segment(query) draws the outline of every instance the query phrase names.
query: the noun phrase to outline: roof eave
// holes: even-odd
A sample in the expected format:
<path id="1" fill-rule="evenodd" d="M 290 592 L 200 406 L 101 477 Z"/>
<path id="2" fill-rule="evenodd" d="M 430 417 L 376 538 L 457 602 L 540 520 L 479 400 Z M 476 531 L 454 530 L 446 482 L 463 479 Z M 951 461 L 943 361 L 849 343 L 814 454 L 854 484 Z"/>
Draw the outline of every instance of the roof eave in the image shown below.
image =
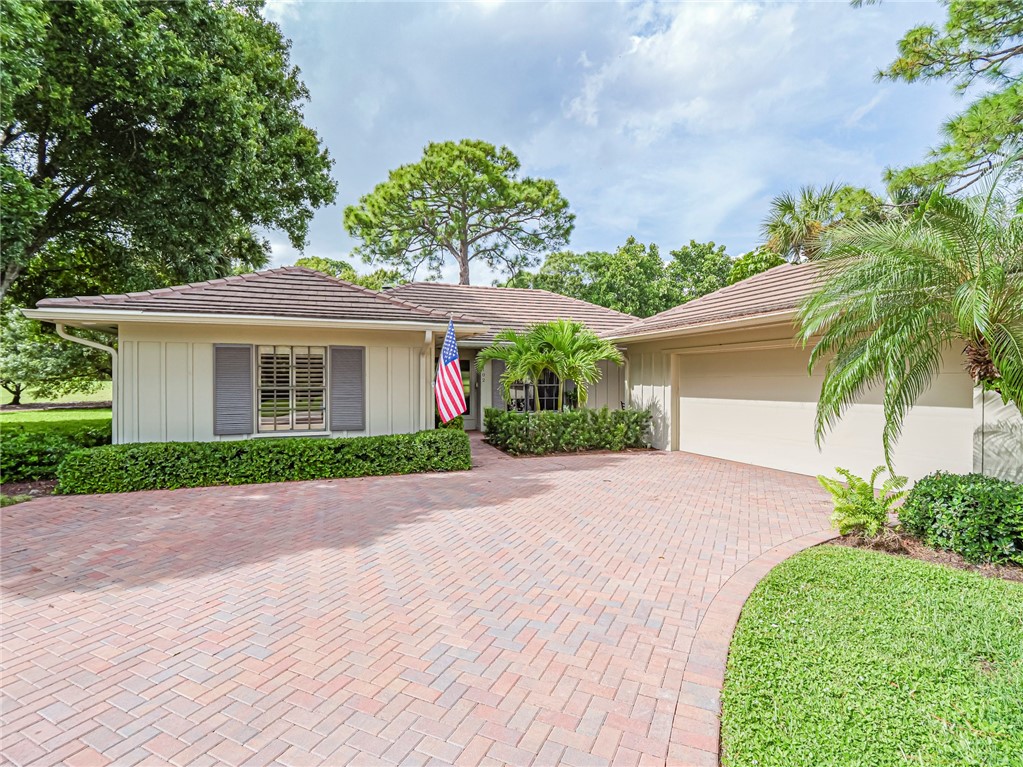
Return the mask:
<path id="1" fill-rule="evenodd" d="M 316 318 L 273 315 L 260 315 L 141 311 L 137 310 L 111 310 L 81 307 L 45 307 L 33 309 L 23 309 L 22 313 L 29 318 L 43 321 L 73 324 L 77 322 L 118 324 L 126 322 L 135 323 L 218 325 L 233 325 L 240 324 L 260 326 L 353 329 L 363 330 L 418 331 L 428 330 L 444 333 L 447 328 L 447 321 L 442 319 L 402 320 L 347 320 L 331 318 Z M 454 320 L 456 336 L 463 337 L 484 333 L 489 330 L 489 326 L 476 323 L 467 323 Z"/>
<path id="2" fill-rule="evenodd" d="M 693 335 L 720 330 L 735 329 L 775 324 L 788 319 L 795 319 L 797 312 L 795 308 L 778 311 L 686 325 L 655 331 L 630 334 L 613 332 L 603 335 L 606 339 L 617 342 L 644 342 L 679 336 Z"/>

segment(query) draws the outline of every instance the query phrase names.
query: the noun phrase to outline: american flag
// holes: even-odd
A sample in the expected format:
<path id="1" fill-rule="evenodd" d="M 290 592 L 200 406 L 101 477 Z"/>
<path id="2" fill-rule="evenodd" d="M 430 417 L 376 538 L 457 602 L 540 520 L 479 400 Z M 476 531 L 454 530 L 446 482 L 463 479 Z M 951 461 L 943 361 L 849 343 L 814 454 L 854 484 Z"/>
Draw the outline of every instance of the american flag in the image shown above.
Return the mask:
<path id="1" fill-rule="evenodd" d="M 454 331 L 453 322 L 449 320 L 449 324 L 441 352 L 435 386 L 435 393 L 438 411 L 442 422 L 446 423 L 466 411 L 466 405 L 457 346 Z"/>

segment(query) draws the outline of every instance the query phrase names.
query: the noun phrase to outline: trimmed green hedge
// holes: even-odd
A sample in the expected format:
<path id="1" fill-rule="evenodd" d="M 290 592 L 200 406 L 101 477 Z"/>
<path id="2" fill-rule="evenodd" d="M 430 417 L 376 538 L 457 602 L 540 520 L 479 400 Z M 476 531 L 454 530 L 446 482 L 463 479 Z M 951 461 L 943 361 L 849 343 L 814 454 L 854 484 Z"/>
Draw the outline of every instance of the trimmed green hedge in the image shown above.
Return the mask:
<path id="1" fill-rule="evenodd" d="M 126 492 L 145 490 L 263 483 L 471 469 L 470 441 L 464 432 L 446 429 L 407 434 L 346 438 L 275 438 L 214 442 L 172 443 L 145 443 L 106 446 L 75 452 L 66 457 L 58 470 L 59 492 L 70 494 Z"/>
<path id="2" fill-rule="evenodd" d="M 521 413 L 489 408 L 484 413 L 484 431 L 487 442 L 513 455 L 526 454 L 540 455 L 559 452 L 572 452 L 601 449 L 619 451 L 628 448 L 649 447 L 648 436 L 651 423 L 650 411 L 624 410 L 610 410 L 606 407 L 600 410 L 582 409 L 562 412 L 548 411 Z"/>
<path id="3" fill-rule="evenodd" d="M 938 472 L 922 479 L 912 488 L 899 512 L 900 522 L 907 531 L 934 548 L 954 551 L 970 562 L 1012 562 L 1023 565 L 1023 485 L 979 474 L 960 475 Z"/>
<path id="4" fill-rule="evenodd" d="M 4 482 L 51 479 L 55 477 L 59 465 L 66 456 L 75 451 L 101 445 L 108 445 L 111 440 L 110 423 L 98 427 L 92 426 L 87 422 L 69 422 L 77 425 L 76 429 L 69 429 L 65 422 L 46 423 L 40 428 L 26 428 L 22 425 L 3 426 L 0 435 L 0 478 Z M 48 430 L 51 425 L 57 427 L 52 431 Z"/>

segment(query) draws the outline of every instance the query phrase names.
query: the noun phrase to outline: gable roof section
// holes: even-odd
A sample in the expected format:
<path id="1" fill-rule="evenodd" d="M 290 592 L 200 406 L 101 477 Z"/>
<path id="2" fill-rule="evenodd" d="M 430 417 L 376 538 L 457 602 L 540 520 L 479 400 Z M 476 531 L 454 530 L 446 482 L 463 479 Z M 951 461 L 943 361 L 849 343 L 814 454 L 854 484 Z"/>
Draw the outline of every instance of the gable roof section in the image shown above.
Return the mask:
<path id="1" fill-rule="evenodd" d="M 816 263 L 784 264 L 676 307 L 605 334 L 607 338 L 615 340 L 631 340 L 648 336 L 669 335 L 673 331 L 766 315 L 793 312 L 815 286 L 818 272 Z"/>
<path id="2" fill-rule="evenodd" d="M 418 282 L 385 289 L 388 294 L 443 313 L 454 312 L 465 312 L 489 325 L 489 332 L 471 337 L 471 341 L 492 342 L 496 333 L 505 329 L 522 331 L 532 324 L 560 319 L 571 319 L 582 323 L 597 334 L 604 334 L 636 321 L 636 317 L 584 301 L 544 290 Z"/>
<path id="3" fill-rule="evenodd" d="M 115 313 L 120 311 L 165 314 L 267 316 L 307 319 L 349 321 L 435 323 L 447 321 L 449 314 L 411 304 L 397 297 L 352 284 L 304 267 L 289 266 L 265 271 L 149 291 L 125 294 L 43 299 L 37 305 L 38 309 L 89 309 Z M 457 313 L 455 321 L 477 323 L 476 318 Z"/>

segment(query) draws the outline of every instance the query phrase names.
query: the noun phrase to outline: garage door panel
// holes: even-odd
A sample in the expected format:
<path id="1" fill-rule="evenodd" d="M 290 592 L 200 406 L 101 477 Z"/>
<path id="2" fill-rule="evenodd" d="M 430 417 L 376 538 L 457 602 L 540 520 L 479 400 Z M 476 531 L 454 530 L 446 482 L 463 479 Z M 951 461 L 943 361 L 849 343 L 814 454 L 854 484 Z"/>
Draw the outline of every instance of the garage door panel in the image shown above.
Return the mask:
<path id="1" fill-rule="evenodd" d="M 881 438 L 884 423 L 883 412 L 876 395 L 852 407 L 818 450 L 814 437 L 815 408 L 822 377 L 806 375 L 806 351 L 779 350 L 682 356 L 680 362 L 679 441 L 680 450 L 806 474 L 832 473 L 837 465 L 862 475 L 883 461 Z M 929 406 L 924 399 L 908 416 L 895 455 L 896 469 L 914 479 L 936 470 L 969 471 L 972 465 L 973 408 L 959 406 L 965 395 L 969 400 L 971 385 L 967 377 L 951 371 L 940 379 L 932 392 Z"/>

